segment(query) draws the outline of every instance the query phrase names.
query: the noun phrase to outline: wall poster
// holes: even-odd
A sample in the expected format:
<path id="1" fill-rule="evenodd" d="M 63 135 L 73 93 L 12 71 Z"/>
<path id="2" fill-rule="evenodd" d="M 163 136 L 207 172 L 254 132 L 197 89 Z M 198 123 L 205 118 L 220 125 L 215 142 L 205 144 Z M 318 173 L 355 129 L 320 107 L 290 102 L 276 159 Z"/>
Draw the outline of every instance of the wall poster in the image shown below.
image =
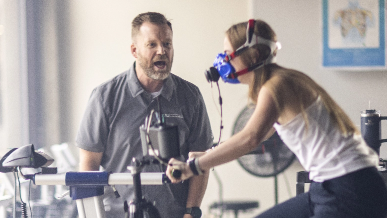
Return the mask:
<path id="1" fill-rule="evenodd" d="M 323 67 L 352 69 L 361 68 L 386 68 L 385 29 L 385 4 L 384 0 L 323 0 L 322 8 L 323 12 Z"/>

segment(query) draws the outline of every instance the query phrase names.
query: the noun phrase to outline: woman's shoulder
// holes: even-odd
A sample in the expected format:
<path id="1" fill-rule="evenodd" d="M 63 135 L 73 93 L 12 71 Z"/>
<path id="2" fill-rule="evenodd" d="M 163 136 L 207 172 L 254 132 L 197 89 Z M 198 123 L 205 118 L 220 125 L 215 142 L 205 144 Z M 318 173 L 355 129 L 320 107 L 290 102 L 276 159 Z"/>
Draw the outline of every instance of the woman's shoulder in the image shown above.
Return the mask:
<path id="1" fill-rule="evenodd" d="M 297 71 L 288 72 L 273 74 L 271 78 L 263 85 L 270 90 L 279 107 L 281 112 L 287 111 L 291 111 L 293 115 L 298 114 L 302 108 L 304 108 L 309 105 L 316 100 L 318 95 L 315 89 L 310 86 L 307 82 L 299 78 Z"/>

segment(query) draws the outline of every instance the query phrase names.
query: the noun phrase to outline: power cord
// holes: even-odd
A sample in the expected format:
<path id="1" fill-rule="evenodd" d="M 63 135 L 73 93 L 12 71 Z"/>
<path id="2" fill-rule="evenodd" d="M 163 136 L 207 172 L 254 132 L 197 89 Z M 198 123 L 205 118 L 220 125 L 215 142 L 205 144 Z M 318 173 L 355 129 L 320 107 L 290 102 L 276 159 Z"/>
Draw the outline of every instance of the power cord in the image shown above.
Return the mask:
<path id="1" fill-rule="evenodd" d="M 219 84 L 216 80 L 215 84 L 216 83 L 218 90 L 218 94 L 219 98 L 218 100 L 220 107 L 220 125 L 219 138 L 217 143 L 213 145 L 211 149 L 213 149 L 220 144 L 221 140 L 221 138 L 223 127 L 223 109 L 222 105 L 223 105 L 220 89 Z M 211 81 L 211 89 L 213 88 L 212 83 Z M 214 101 L 214 97 L 212 94 L 213 99 Z M 219 114 L 219 109 L 218 112 Z"/>
<path id="2" fill-rule="evenodd" d="M 31 216 L 32 217 L 34 216 L 32 216 L 31 201 L 31 185 L 32 181 L 30 178 L 29 183 L 29 187 L 28 202 L 30 203 L 28 203 Z"/>
<path id="3" fill-rule="evenodd" d="M 219 138 L 217 143 L 213 145 L 211 149 L 213 149 L 219 145 L 221 141 L 221 137 L 223 128 L 223 108 L 222 106 L 223 104 L 220 89 L 218 81 L 216 81 L 216 83 L 218 90 L 219 101 L 220 109 L 220 125 Z M 219 187 L 219 203 L 222 204 L 223 204 L 223 186 L 220 178 L 216 171 L 215 172 L 214 167 L 212 170 L 213 172 Z M 219 217 L 222 218 L 223 216 L 223 209 L 221 209 Z M 211 89 L 212 87 L 212 82 L 211 84 Z"/>
<path id="4" fill-rule="evenodd" d="M 23 202 L 21 194 L 21 188 L 19 174 L 20 169 L 18 166 L 16 171 L 14 171 L 15 195 L 15 199 L 14 214 L 14 218 L 16 215 L 16 199 L 17 194 L 16 192 L 18 186 L 19 188 L 19 193 L 21 205 L 21 217 L 24 218 L 28 218 L 27 210 L 25 201 Z M 29 212 L 31 212 L 31 217 L 32 215 L 32 211 Z M 29 209 L 31 210 L 31 208 Z"/>

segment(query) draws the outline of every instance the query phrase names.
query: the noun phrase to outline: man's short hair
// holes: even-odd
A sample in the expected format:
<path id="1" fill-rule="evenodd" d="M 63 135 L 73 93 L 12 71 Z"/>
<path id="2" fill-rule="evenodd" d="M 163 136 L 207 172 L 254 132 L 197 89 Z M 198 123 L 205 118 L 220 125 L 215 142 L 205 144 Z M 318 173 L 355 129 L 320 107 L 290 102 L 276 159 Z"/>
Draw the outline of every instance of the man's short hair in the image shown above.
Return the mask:
<path id="1" fill-rule="evenodd" d="M 138 15 L 133 19 L 132 24 L 132 31 L 131 36 L 133 40 L 138 33 L 140 28 L 144 22 L 149 22 L 158 25 L 162 25 L 167 24 L 170 28 L 172 31 L 172 24 L 168 21 L 164 15 L 156 12 L 145 12 L 147 13 L 142 13 Z"/>

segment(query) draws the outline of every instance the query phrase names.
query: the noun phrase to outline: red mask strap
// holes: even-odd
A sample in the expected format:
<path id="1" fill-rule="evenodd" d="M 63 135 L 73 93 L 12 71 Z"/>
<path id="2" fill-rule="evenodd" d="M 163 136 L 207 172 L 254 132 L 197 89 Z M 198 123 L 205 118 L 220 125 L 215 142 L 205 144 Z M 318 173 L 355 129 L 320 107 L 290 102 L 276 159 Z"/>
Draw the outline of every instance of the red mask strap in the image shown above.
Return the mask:
<path id="1" fill-rule="evenodd" d="M 254 33 L 255 21 L 254 19 L 250 19 L 248 22 L 247 38 L 248 36 L 247 41 L 249 43 L 251 43 L 252 37 Z"/>
<path id="2" fill-rule="evenodd" d="M 234 79 L 237 78 L 237 77 L 247 73 L 263 65 L 265 63 L 263 62 L 259 62 L 261 63 L 257 63 L 251 66 L 240 71 L 229 74 L 228 78 Z"/>
<path id="3" fill-rule="evenodd" d="M 227 63 L 228 62 L 234 58 L 236 57 L 236 51 L 232 52 L 231 54 L 227 55 L 226 56 L 224 59 Z"/>
<path id="4" fill-rule="evenodd" d="M 229 75 L 228 77 L 232 79 L 238 78 L 237 77 L 247 73 L 250 71 L 250 68 L 246 68 L 240 71 L 229 74 Z"/>

